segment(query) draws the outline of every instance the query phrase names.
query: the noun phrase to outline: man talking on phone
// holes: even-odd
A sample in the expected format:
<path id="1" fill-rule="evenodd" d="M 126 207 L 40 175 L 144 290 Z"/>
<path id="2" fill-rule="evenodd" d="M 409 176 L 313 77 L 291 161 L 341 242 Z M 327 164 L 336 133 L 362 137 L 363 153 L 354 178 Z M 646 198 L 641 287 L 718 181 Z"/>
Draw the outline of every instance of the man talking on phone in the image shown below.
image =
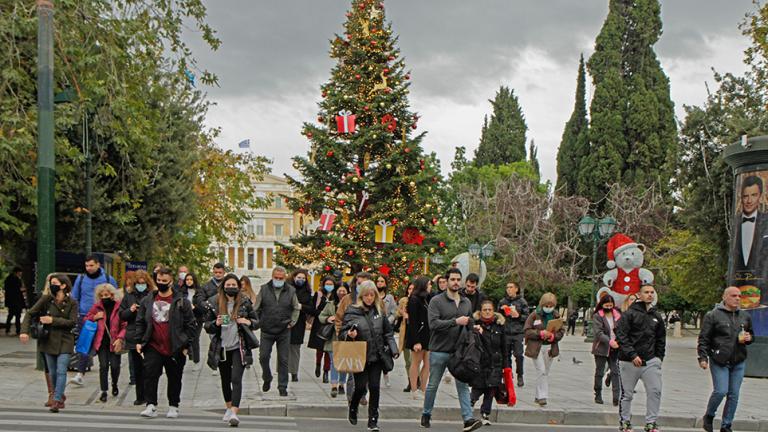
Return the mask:
<path id="1" fill-rule="evenodd" d="M 658 432 L 657 420 L 659 416 L 662 386 L 662 362 L 665 356 L 666 328 L 664 320 L 655 308 L 656 291 L 652 285 L 643 285 L 638 294 L 638 298 L 622 316 L 615 330 L 616 340 L 619 345 L 619 361 L 622 392 L 620 403 L 620 432 L 632 432 L 631 420 L 631 404 L 635 387 L 638 381 L 642 381 L 646 390 L 646 405 L 645 432 Z"/>

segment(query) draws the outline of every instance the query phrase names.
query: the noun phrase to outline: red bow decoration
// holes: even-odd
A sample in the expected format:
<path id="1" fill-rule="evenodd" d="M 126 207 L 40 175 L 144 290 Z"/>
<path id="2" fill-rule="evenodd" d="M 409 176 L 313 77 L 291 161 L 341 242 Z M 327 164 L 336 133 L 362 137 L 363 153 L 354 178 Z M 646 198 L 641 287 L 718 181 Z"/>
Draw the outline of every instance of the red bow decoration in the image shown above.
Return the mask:
<path id="1" fill-rule="evenodd" d="M 397 128 L 397 119 L 393 116 L 390 114 L 386 114 L 381 118 L 381 123 L 387 126 L 387 130 L 390 132 L 394 132 Z"/>
<path id="2" fill-rule="evenodd" d="M 420 232 L 418 228 L 413 227 L 409 227 L 404 229 L 402 236 L 402 239 L 405 244 L 415 244 L 422 245 L 425 238 Z"/>
<path id="3" fill-rule="evenodd" d="M 389 276 L 390 273 L 392 269 L 386 264 L 384 264 L 378 267 L 378 272 L 383 275 L 388 276 Z"/>

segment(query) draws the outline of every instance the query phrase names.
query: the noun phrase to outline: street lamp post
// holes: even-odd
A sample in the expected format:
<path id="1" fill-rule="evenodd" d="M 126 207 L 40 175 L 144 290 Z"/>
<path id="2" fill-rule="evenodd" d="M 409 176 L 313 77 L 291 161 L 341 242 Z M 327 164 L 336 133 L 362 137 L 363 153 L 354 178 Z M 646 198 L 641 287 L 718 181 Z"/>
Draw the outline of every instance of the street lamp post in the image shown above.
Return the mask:
<path id="1" fill-rule="evenodd" d="M 470 260 L 470 272 L 477 273 L 479 277 L 482 270 L 482 266 L 483 258 L 491 257 L 495 253 L 495 248 L 491 241 L 482 246 L 477 243 L 473 243 L 468 246 L 468 250 L 470 257 L 477 259 L 477 271 L 472 271 L 473 265 L 476 260 Z"/>
<path id="2" fill-rule="evenodd" d="M 589 313 L 591 314 L 595 307 L 598 281 L 597 274 L 597 254 L 598 246 L 612 235 L 617 224 L 615 219 L 609 216 L 604 218 L 596 219 L 587 215 L 580 220 L 578 225 L 579 233 L 587 240 L 592 240 L 592 273 L 594 281 L 590 298 L 590 308 Z M 586 315 L 585 317 L 587 340 L 591 341 L 593 337 L 591 322 Z"/>

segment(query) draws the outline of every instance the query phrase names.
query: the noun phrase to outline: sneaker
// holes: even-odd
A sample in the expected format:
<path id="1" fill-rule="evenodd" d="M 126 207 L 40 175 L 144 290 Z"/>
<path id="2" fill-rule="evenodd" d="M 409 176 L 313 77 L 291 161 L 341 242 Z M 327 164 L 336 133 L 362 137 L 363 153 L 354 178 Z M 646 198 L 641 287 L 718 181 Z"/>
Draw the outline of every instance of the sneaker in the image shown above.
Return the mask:
<path id="1" fill-rule="evenodd" d="M 297 382 L 299 381 L 298 376 L 298 374 L 291 374 L 291 378 L 292 382 Z M 319 375 L 318 376 L 319 378 Z"/>
<path id="2" fill-rule="evenodd" d="M 596 394 L 594 400 L 595 403 L 598 404 L 604 404 L 604 402 L 602 398 L 601 394 Z"/>
<path id="3" fill-rule="evenodd" d="M 537 404 L 542 407 L 547 405 L 547 399 L 539 399 L 537 398 L 533 401 Z"/>
<path id="4" fill-rule="evenodd" d="M 211 374 L 213 376 L 219 376 L 219 371 L 216 369 L 217 370 L 213 370 Z"/>
<path id="5" fill-rule="evenodd" d="M 473 418 L 464 422 L 463 432 L 470 432 L 479 429 L 483 424 L 481 421 Z"/>
<path id="6" fill-rule="evenodd" d="M 628 421 L 620 421 L 619 432 L 633 432 L 632 426 L 630 422 Z"/>
<path id="7" fill-rule="evenodd" d="M 338 389 L 338 393 L 341 395 L 344 395 L 345 393 L 345 389 L 344 385 L 339 385 Z"/>
<path id="8" fill-rule="evenodd" d="M 279 396 L 282 397 L 287 397 L 288 395 L 287 389 L 279 389 Z"/>
<path id="9" fill-rule="evenodd" d="M 240 422 L 239 417 L 234 413 L 233 412 L 228 422 L 231 427 L 238 427 Z"/>
<path id="10" fill-rule="evenodd" d="M 333 387 L 330 394 L 332 398 L 336 398 L 337 397 L 339 392 L 337 387 Z"/>
<path id="11" fill-rule="evenodd" d="M 157 410 L 154 404 L 148 404 L 146 407 L 140 414 L 141 417 L 149 418 L 153 418 L 157 417 Z"/>
<path id="12" fill-rule="evenodd" d="M 80 386 L 84 386 L 83 374 L 79 373 L 77 373 L 74 377 L 69 380 L 69 383 L 72 384 Z"/>
<path id="13" fill-rule="evenodd" d="M 403 389 L 403 392 L 407 392 L 405 393 L 411 392 L 411 388 L 410 383 Z"/>
<path id="14" fill-rule="evenodd" d="M 367 431 L 370 432 L 379 432 L 380 430 L 379 426 L 378 426 L 377 422 L 370 421 L 368 422 Z"/>
<path id="15" fill-rule="evenodd" d="M 423 394 L 421 390 L 416 390 L 412 392 L 412 398 L 415 400 L 423 400 Z"/>
<path id="16" fill-rule="evenodd" d="M 328 371 L 324 371 L 323 373 L 322 382 L 325 384 L 329 383 L 329 373 Z"/>
<path id="17" fill-rule="evenodd" d="M 728 426 L 723 426 L 720 428 L 720 432 L 733 432 L 733 431 L 730 425 Z"/>
<path id="18" fill-rule="evenodd" d="M 348 412 L 348 420 L 352 426 L 357 424 L 357 410 L 356 410 L 351 407 L 349 407 Z"/>
<path id="19" fill-rule="evenodd" d="M 485 426 L 489 426 L 493 423 L 491 423 L 489 414 L 483 413 L 481 415 L 481 420 L 483 425 Z"/>
<path id="20" fill-rule="evenodd" d="M 705 415 L 704 414 L 703 419 L 702 427 L 705 431 L 709 432 L 713 432 L 714 428 L 713 424 L 714 418 L 713 416 Z"/>
<path id="21" fill-rule="evenodd" d="M 262 387 L 262 391 L 264 392 L 268 392 L 270 390 L 271 386 L 271 380 L 264 380 Z"/>
<path id="22" fill-rule="evenodd" d="M 385 375 L 383 376 L 384 380 L 384 386 L 387 388 L 391 388 L 391 385 L 389 375 Z"/>
<path id="23" fill-rule="evenodd" d="M 119 390 L 117 385 L 115 384 L 113 384 L 111 393 L 113 397 L 117 397 L 119 394 Z"/>
<path id="24" fill-rule="evenodd" d="M 106 402 L 107 400 L 107 393 L 106 391 L 102 391 L 100 395 L 99 400 L 102 402 Z"/>
<path id="25" fill-rule="evenodd" d="M 223 417 L 222 416 L 222 421 L 225 422 L 229 422 L 230 418 L 232 417 L 233 413 L 231 410 L 232 409 L 227 408 Z"/>
<path id="26" fill-rule="evenodd" d="M 166 418 L 178 418 L 179 416 L 179 412 L 178 407 L 170 406 L 166 415 Z"/>
<path id="27" fill-rule="evenodd" d="M 430 428 L 431 426 L 430 419 L 431 421 L 431 416 L 424 414 L 423 413 L 421 417 L 420 426 L 423 428 Z"/>
<path id="28" fill-rule="evenodd" d="M 524 387 L 524 383 L 523 376 L 521 375 L 517 375 L 517 386 L 520 387 Z"/>
<path id="29" fill-rule="evenodd" d="M 653 423 L 646 423 L 644 430 L 646 432 L 660 432 L 660 430 L 655 422 Z"/>

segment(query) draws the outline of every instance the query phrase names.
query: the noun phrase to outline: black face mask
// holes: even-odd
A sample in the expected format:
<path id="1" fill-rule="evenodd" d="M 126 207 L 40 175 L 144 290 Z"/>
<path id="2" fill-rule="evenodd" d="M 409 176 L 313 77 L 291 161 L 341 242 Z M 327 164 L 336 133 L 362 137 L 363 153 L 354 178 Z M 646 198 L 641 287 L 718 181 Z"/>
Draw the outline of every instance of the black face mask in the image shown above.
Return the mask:
<path id="1" fill-rule="evenodd" d="M 305 280 L 297 279 L 298 280 L 294 280 L 294 285 L 299 286 L 297 287 L 302 287 L 304 286 L 306 282 Z"/>
<path id="2" fill-rule="evenodd" d="M 92 273 L 86 272 L 87 277 L 94 279 L 98 278 L 100 275 L 100 269 L 97 269 L 96 271 Z"/>
<path id="3" fill-rule="evenodd" d="M 102 304 L 106 307 L 110 307 L 114 306 L 115 302 L 113 299 L 109 298 L 105 299 L 102 299 Z"/>
<path id="4" fill-rule="evenodd" d="M 58 293 L 61 289 L 61 285 L 51 285 L 49 286 L 50 294 L 54 297 L 56 297 Z"/>
<path id="5" fill-rule="evenodd" d="M 226 295 L 233 297 L 237 296 L 238 292 L 239 292 L 239 288 L 235 287 L 233 288 L 224 288 L 224 291 Z"/>
<path id="6" fill-rule="evenodd" d="M 158 290 L 163 293 L 165 293 L 169 291 L 171 287 L 170 288 L 170 284 L 162 284 L 158 283 L 157 286 Z"/>

